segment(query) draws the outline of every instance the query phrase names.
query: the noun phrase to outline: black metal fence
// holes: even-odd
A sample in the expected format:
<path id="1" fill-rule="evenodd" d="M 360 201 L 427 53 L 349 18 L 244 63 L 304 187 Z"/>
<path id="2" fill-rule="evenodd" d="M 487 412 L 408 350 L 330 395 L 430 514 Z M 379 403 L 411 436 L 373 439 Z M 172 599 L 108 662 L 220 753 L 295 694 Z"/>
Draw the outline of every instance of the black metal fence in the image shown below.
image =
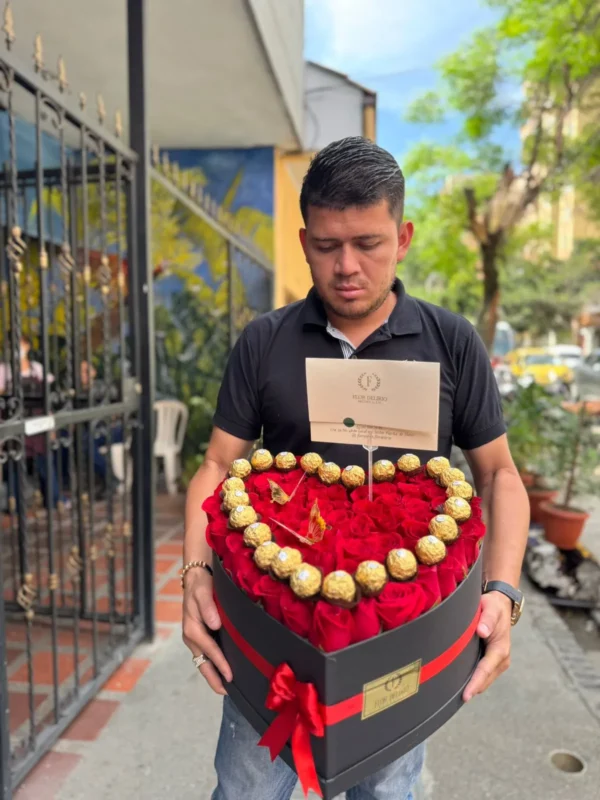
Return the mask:
<path id="1" fill-rule="evenodd" d="M 144 435 L 140 420 L 142 325 L 145 277 L 135 255 L 140 239 L 136 205 L 137 155 L 119 139 L 121 124 L 117 116 L 114 135 L 107 129 L 102 99 L 88 114 L 83 94 L 75 104 L 67 92 L 66 65 L 59 59 L 57 71 L 45 68 L 41 39 L 36 40 L 33 68 L 19 62 L 11 48 L 14 38 L 10 16 L 5 19 L 6 51 L 0 58 L 0 574 L 3 583 L 0 601 L 0 729 L 2 798 L 6 798 L 152 625 L 151 599 L 144 590 L 144 577 L 153 566 L 143 562 L 151 529 L 143 498 L 153 493 L 138 449 Z"/>

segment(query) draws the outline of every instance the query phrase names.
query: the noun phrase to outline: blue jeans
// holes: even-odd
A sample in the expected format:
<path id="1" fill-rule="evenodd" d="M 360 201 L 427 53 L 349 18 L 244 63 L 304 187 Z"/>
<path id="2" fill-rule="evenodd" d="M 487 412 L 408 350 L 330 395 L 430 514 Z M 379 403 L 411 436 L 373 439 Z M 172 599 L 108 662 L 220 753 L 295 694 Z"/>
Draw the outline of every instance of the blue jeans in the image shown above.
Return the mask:
<path id="1" fill-rule="evenodd" d="M 289 800 L 297 782 L 297 776 L 280 757 L 272 762 L 267 748 L 256 746 L 260 737 L 237 709 L 232 701 L 226 696 L 223 705 L 223 714 L 215 761 L 218 783 L 211 800 Z M 346 793 L 347 800 L 413 800 L 412 790 L 418 779 L 423 766 L 425 747 L 423 743 Z"/>

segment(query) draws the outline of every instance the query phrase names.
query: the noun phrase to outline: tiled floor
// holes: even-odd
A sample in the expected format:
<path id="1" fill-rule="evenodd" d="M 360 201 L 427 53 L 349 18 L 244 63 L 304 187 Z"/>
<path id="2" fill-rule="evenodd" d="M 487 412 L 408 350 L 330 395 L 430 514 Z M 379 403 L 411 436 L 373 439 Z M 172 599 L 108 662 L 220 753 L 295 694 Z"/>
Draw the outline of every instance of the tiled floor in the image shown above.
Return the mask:
<path id="1" fill-rule="evenodd" d="M 52 751 L 47 754 L 16 791 L 14 800 L 52 800 L 67 776 L 83 756 L 77 749 L 98 737 L 119 706 L 121 698 L 135 686 L 150 664 L 150 660 L 133 656 L 125 661 L 110 678 L 96 697 L 70 726 Z M 156 604 L 157 634 L 151 652 L 155 653 L 167 639 L 180 629 L 181 611 L 181 592 L 178 575 L 181 566 L 183 534 L 183 497 L 171 498 L 162 496 L 157 498 L 155 524 L 156 550 L 157 555 L 155 569 L 157 597 Z M 6 633 L 8 662 L 10 730 L 13 747 L 23 746 L 29 736 L 30 722 L 29 670 L 26 650 L 25 629 L 21 616 L 8 621 Z M 31 630 L 35 720 L 38 731 L 53 714 L 53 690 L 55 664 L 52 657 L 51 630 L 47 620 L 36 615 Z M 73 689 L 74 664 L 72 621 L 68 621 L 68 627 L 62 624 L 57 631 L 57 660 L 60 698 Z M 93 639 L 91 625 L 81 621 L 79 635 L 79 661 L 80 683 L 85 684 L 93 675 L 92 649 Z M 100 556 L 96 562 L 97 609 L 109 611 L 107 562 Z M 123 571 L 123 559 L 120 555 L 115 574 L 117 610 L 128 602 L 126 591 L 130 584 Z M 99 625 L 99 649 L 106 644 L 109 624 Z"/>

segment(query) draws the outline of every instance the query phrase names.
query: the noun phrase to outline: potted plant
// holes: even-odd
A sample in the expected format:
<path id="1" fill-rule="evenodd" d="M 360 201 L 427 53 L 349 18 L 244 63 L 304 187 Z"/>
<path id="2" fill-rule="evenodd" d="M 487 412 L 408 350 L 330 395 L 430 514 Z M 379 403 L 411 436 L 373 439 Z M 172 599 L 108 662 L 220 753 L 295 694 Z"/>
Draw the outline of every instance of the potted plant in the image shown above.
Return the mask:
<path id="1" fill-rule="evenodd" d="M 598 487 L 598 479 L 596 475 L 599 460 L 598 449 L 594 442 L 591 427 L 591 418 L 585 403 L 581 403 L 577 411 L 563 410 L 554 427 L 553 444 L 555 455 L 553 459 L 553 477 L 557 485 L 562 487 L 562 495 L 559 502 L 548 501 L 541 503 L 541 509 L 546 539 L 556 545 L 559 549 L 568 550 L 575 548 L 590 514 L 579 507 L 576 501 L 586 496 L 596 494 Z"/>
<path id="2" fill-rule="evenodd" d="M 552 433 L 553 417 L 559 407 L 558 400 L 548 395 L 540 385 L 533 383 L 526 386 L 519 387 L 515 395 L 504 405 L 508 436 L 511 453 L 529 497 L 531 522 L 541 524 L 542 518 L 540 507 L 543 502 L 554 500 L 557 495 L 556 489 L 548 484 L 548 477 L 553 458 L 553 437 Z"/>

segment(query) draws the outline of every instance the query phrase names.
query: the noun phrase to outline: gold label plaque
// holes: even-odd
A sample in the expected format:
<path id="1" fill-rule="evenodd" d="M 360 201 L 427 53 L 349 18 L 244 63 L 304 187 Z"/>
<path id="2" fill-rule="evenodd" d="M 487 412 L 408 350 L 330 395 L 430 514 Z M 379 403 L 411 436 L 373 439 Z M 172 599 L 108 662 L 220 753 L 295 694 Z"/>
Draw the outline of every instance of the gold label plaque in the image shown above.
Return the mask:
<path id="1" fill-rule="evenodd" d="M 406 666 L 364 685 L 363 690 L 363 699 L 362 720 L 366 719 L 379 713 L 401 702 L 417 693 L 419 689 L 421 663 L 420 659 Z"/>

